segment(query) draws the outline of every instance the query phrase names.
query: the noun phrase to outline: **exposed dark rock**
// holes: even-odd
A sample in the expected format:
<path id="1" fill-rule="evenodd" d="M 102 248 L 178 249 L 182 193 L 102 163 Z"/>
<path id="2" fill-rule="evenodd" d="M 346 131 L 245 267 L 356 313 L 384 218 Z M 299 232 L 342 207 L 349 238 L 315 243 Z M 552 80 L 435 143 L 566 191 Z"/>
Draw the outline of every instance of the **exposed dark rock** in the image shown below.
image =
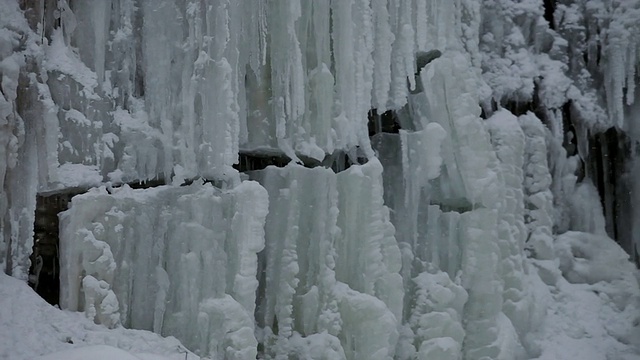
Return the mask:
<path id="1" fill-rule="evenodd" d="M 410 87 L 410 83 L 408 79 L 407 81 L 409 88 L 409 93 L 414 95 L 423 92 L 424 90 L 420 76 L 420 73 L 425 66 L 434 60 L 440 57 L 442 54 L 439 50 L 435 49 L 427 52 L 422 51 L 416 52 L 416 73 L 414 74 L 415 82 L 415 88 L 412 90 Z"/>
<path id="2" fill-rule="evenodd" d="M 38 195 L 36 199 L 36 207 L 34 229 L 34 239 L 33 252 L 30 258 L 31 262 L 31 266 L 29 270 L 29 285 L 45 300 L 54 306 L 59 303 L 59 221 L 58 214 L 63 211 L 67 210 L 72 197 L 78 193 L 73 190 L 69 192 L 50 194 Z"/>
<path id="3" fill-rule="evenodd" d="M 612 127 L 605 131 L 591 136 L 589 142 L 588 174 L 597 188 L 600 197 L 606 224 L 607 234 L 618 242 L 625 251 L 632 255 L 634 250 L 631 239 L 631 209 L 630 196 L 632 183 L 627 172 L 627 162 L 630 157 L 631 144 L 628 135 L 618 129 Z"/>
<path id="4" fill-rule="evenodd" d="M 281 153 L 244 152 L 239 152 L 239 162 L 232 166 L 241 173 L 253 171 L 262 170 L 269 166 L 283 167 L 290 163 L 291 159 L 287 156 Z M 347 169 L 352 165 L 363 164 L 367 162 L 367 158 L 356 155 L 350 155 L 341 151 L 334 152 L 336 153 L 326 155 L 322 161 L 304 156 L 299 156 L 303 166 L 309 168 L 313 168 L 321 166 L 332 170 L 337 173 Z"/>
<path id="5" fill-rule="evenodd" d="M 416 52 L 416 75 L 419 75 L 422 69 L 428 64 L 442 55 L 441 51 L 435 49 L 427 52 L 422 51 Z"/>
<path id="6" fill-rule="evenodd" d="M 555 30 L 554 13 L 555 13 L 557 0 L 544 0 L 544 17 L 547 21 L 549 24 L 550 28 Z"/>
<path id="7" fill-rule="evenodd" d="M 399 120 L 396 112 L 392 110 L 388 110 L 379 115 L 377 109 L 371 109 L 368 114 L 368 126 L 369 136 L 371 137 L 379 133 L 398 133 L 401 128 Z"/>

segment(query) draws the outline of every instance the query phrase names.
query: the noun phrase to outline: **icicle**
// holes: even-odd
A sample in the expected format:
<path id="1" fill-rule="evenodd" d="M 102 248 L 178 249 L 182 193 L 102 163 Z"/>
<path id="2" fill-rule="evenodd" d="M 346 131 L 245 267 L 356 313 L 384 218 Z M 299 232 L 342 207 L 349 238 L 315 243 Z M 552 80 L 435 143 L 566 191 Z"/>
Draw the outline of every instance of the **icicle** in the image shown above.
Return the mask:
<path id="1" fill-rule="evenodd" d="M 300 0 L 289 1 L 278 0 L 273 3 L 269 20 L 271 39 L 271 76 L 273 93 L 274 111 L 276 126 L 276 137 L 278 141 L 278 145 L 290 158 L 298 160 L 295 154 L 292 136 L 296 133 L 297 125 L 305 110 L 305 97 L 304 74 L 302 66 L 302 54 L 296 34 L 295 24 L 297 19 L 301 16 Z"/>
<path id="2" fill-rule="evenodd" d="M 355 87 L 355 80 L 354 76 L 356 72 L 355 66 L 354 53 L 356 46 L 354 39 L 353 18 L 352 12 L 354 4 L 354 0 L 347 0 L 343 1 L 332 1 L 332 18 L 333 22 L 332 33 L 334 61 L 336 85 L 336 94 L 341 104 L 339 111 L 343 112 L 349 122 L 353 123 L 358 118 L 356 98 L 357 90 Z M 344 129 L 348 131 L 351 129 Z"/>
<path id="3" fill-rule="evenodd" d="M 331 30 L 330 28 L 331 4 L 330 0 L 314 0 L 313 3 L 312 19 L 313 29 L 313 35 L 315 39 L 315 49 L 317 67 L 324 63 L 328 68 L 331 63 L 331 49 L 330 44 Z"/>
<path id="4" fill-rule="evenodd" d="M 428 34 L 428 21 L 427 0 L 416 0 L 416 8 L 415 12 L 416 20 L 416 40 L 417 50 L 422 51 L 427 51 Z"/>
<path id="5" fill-rule="evenodd" d="M 372 0 L 372 8 L 374 16 L 375 36 L 374 63 L 374 72 L 373 76 L 374 84 L 372 104 L 377 110 L 379 114 L 383 113 L 387 108 L 389 93 L 391 82 L 391 60 L 392 54 L 389 50 L 393 45 L 395 38 L 390 26 L 387 0 Z"/>

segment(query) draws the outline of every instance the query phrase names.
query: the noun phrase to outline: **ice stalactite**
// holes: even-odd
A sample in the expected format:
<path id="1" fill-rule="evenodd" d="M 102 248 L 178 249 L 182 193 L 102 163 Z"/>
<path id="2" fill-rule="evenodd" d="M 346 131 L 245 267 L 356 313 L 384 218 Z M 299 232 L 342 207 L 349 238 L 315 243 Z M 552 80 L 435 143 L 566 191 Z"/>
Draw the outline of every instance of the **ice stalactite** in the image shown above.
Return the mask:
<path id="1" fill-rule="evenodd" d="M 178 171 L 186 176 L 229 177 L 239 149 L 245 151 L 262 150 L 283 153 L 294 159 L 304 156 L 319 160 L 337 151 L 349 152 L 351 156 L 372 155 L 366 129 L 366 114 L 373 103 L 382 110 L 406 104 L 407 80 L 414 82 L 414 52 L 429 34 L 415 32 L 416 26 L 427 29 L 428 17 L 415 16 L 412 1 L 355 1 L 340 3 L 302 1 L 270 4 L 260 1 L 255 6 L 218 0 L 208 5 L 194 1 L 133 2 L 126 0 L 112 0 L 96 6 L 63 2 L 60 17 L 43 24 L 48 43 L 45 67 L 50 74 L 48 85 L 53 91 L 52 121 L 56 116 L 63 138 L 51 143 L 47 153 L 53 185 L 58 166 L 55 157 L 63 170 L 66 163 L 80 164 L 106 181 L 121 182 L 159 178 L 168 179 Z M 457 22 L 458 16 L 451 5 L 424 7 Z M 445 21 L 437 24 L 440 39 L 446 32 Z M 455 36 L 438 42 L 443 48 L 454 42 Z M 96 25 L 89 31 L 83 31 L 89 24 Z"/>
<path id="2" fill-rule="evenodd" d="M 629 129 L 629 134 L 631 138 L 630 152 L 631 154 L 627 168 L 626 180 L 631 183 L 629 196 L 627 198 L 630 204 L 636 204 L 640 196 L 640 187 L 637 182 L 633 181 L 637 176 L 639 169 L 639 163 L 638 148 L 640 136 L 639 129 L 637 124 L 640 124 L 640 92 L 635 92 L 636 100 L 633 105 L 629 107 L 629 111 L 627 115 L 627 123 L 630 124 Z M 640 226 L 640 213 L 636 206 L 632 206 L 629 215 L 631 219 L 631 223 L 629 241 L 631 244 L 631 255 L 638 267 L 640 263 L 640 238 L 637 230 Z"/>
<path id="3" fill-rule="evenodd" d="M 395 36 L 391 28 L 389 17 L 388 0 L 373 0 L 372 5 L 373 19 L 375 30 L 374 51 L 373 49 L 374 71 L 372 101 L 372 105 L 381 112 L 387 109 L 389 96 L 389 88 L 391 84 L 391 65 L 392 53 L 388 50 L 393 44 L 395 40 Z"/>
<path id="4" fill-rule="evenodd" d="M 421 74 L 425 90 L 426 101 L 419 105 L 425 118 L 437 123 L 444 129 L 447 135 L 442 145 L 442 156 L 444 164 L 437 197 L 445 201 L 455 201 L 460 200 L 476 207 L 486 207 L 493 208 L 499 200 L 498 184 L 496 170 L 497 160 L 492 148 L 489 137 L 479 117 L 480 111 L 474 89 L 475 83 L 473 75 L 469 70 L 467 58 L 460 54 L 456 54 L 449 58 L 440 58 L 429 64 Z M 472 152 L 479 154 L 484 156 L 468 156 Z"/>
<path id="5" fill-rule="evenodd" d="M 382 165 L 375 160 L 359 167 L 355 166 L 337 175 L 338 179 L 339 210 L 338 225 L 341 230 L 336 242 L 336 248 L 339 259 L 336 263 L 336 278 L 358 291 L 380 298 L 398 320 L 401 316 L 403 291 L 399 274 L 401 263 L 400 254 L 395 236 L 395 229 L 389 220 L 389 209 L 383 204 Z M 372 263 L 370 259 L 377 259 Z"/>
<path id="6" fill-rule="evenodd" d="M 628 215 L 633 212 L 629 196 L 635 194 L 633 182 L 636 153 L 635 148 L 638 138 L 636 128 L 638 95 L 636 90 L 640 82 L 637 75 L 640 65 L 639 40 L 632 35 L 638 32 L 638 18 L 640 14 L 640 2 L 636 1 L 625 2 L 605 1 L 595 6 L 586 6 L 581 24 L 588 35 L 585 40 L 587 65 L 590 72 L 597 81 L 594 85 L 601 88 L 602 97 L 609 121 L 602 127 L 593 129 L 588 143 L 596 146 L 589 154 L 587 167 L 590 180 L 599 190 L 608 235 L 615 238 L 625 250 L 637 258 L 634 248 L 638 248 L 638 242 L 633 235 L 633 226 L 629 228 L 628 223 L 636 224 Z"/>

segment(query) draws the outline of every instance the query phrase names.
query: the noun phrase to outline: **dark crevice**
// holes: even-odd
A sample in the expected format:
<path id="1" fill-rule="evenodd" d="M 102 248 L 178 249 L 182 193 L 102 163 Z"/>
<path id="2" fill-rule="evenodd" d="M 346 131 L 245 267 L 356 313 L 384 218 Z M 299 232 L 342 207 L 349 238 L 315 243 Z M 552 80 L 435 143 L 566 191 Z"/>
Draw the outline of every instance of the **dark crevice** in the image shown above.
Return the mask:
<path id="1" fill-rule="evenodd" d="M 514 100 L 506 100 L 501 103 L 502 107 L 508 110 L 512 113 L 517 116 L 522 116 L 529 112 L 533 113 L 541 120 L 543 124 L 549 125 L 548 116 L 545 110 L 545 106 L 543 105 L 539 95 L 539 86 L 538 84 L 539 80 L 534 81 L 534 88 L 531 100 L 525 102 Z"/>
<path id="2" fill-rule="evenodd" d="M 563 146 L 566 151 L 567 156 L 572 156 L 578 154 L 577 133 L 575 127 L 572 120 L 572 103 L 570 99 L 569 101 L 564 104 L 562 108 L 562 115 L 564 135 L 563 140 Z"/>
<path id="3" fill-rule="evenodd" d="M 605 219 L 607 234 L 618 242 L 624 250 L 630 254 L 634 251 L 629 241 L 630 237 L 630 226 L 631 220 L 629 216 L 629 195 L 630 191 L 626 173 L 627 161 L 630 155 L 630 140 L 625 133 L 615 128 L 610 128 L 604 132 L 596 134 L 589 139 L 590 152 L 588 162 L 590 176 L 598 190 Z"/>
<path id="4" fill-rule="evenodd" d="M 128 186 L 133 189 L 144 189 L 156 187 L 165 185 L 168 183 L 162 178 L 155 178 L 150 180 L 134 182 L 127 183 Z M 119 187 L 117 186 L 113 186 L 113 188 Z"/>
<path id="5" fill-rule="evenodd" d="M 497 101 L 493 98 L 491 98 L 490 101 L 485 101 L 480 103 L 481 113 L 480 115 L 481 119 L 486 120 L 489 118 L 499 109 Z"/>
<path id="6" fill-rule="evenodd" d="M 59 213 L 67 210 L 72 197 L 80 193 L 75 190 L 70 190 L 69 192 L 53 194 L 37 195 L 34 228 L 34 240 L 33 251 L 30 257 L 31 265 L 29 271 L 29 284 L 44 300 L 53 305 L 58 305 L 59 299 Z"/>
<path id="7" fill-rule="evenodd" d="M 254 319 L 256 320 L 256 324 L 259 328 L 263 328 L 266 326 L 265 319 L 265 313 L 267 305 L 266 302 L 267 296 L 266 298 L 267 271 L 266 273 L 267 259 L 266 251 L 268 250 L 264 249 L 257 254 L 258 261 L 257 272 L 258 286 L 256 290 L 256 307 L 254 311 Z"/>
<path id="8" fill-rule="evenodd" d="M 269 166 L 284 167 L 291 162 L 292 159 L 282 153 L 274 154 L 270 154 L 255 152 L 239 152 L 239 162 L 233 165 L 234 169 L 242 173 L 253 171 L 262 170 Z M 303 166 L 307 168 L 323 167 L 331 169 L 337 173 L 345 170 L 354 165 L 360 165 L 366 163 L 368 160 L 365 156 L 351 155 L 341 151 L 336 152 L 328 155 L 321 161 L 309 157 L 299 156 Z"/>
<path id="9" fill-rule="evenodd" d="M 555 30 L 554 14 L 556 7 L 557 0 L 544 0 L 543 4 L 544 6 L 544 16 L 545 20 L 549 23 L 549 27 L 554 30 Z"/>
<path id="10" fill-rule="evenodd" d="M 392 110 L 388 110 L 379 115 L 377 109 L 371 109 L 368 114 L 368 128 L 369 136 L 371 137 L 379 133 L 398 133 L 401 128 L 399 119 L 396 112 Z"/>
<path id="11" fill-rule="evenodd" d="M 134 79 L 134 86 L 133 93 L 135 98 L 143 98 L 145 95 L 144 61 L 143 54 L 144 54 L 143 47 L 144 42 L 141 40 L 135 42 L 135 70 L 133 75 Z M 135 9 L 133 29 L 133 39 L 143 39 L 143 16 L 142 11 L 140 8 L 141 4 L 137 4 Z"/>
<path id="12" fill-rule="evenodd" d="M 233 165 L 233 168 L 240 172 L 260 170 L 264 169 L 269 166 L 284 167 L 292 160 L 289 157 L 283 154 L 276 154 L 272 155 L 256 153 L 246 153 L 240 152 L 238 159 L 238 163 Z"/>
<path id="13" fill-rule="evenodd" d="M 454 212 L 461 214 L 472 211 L 477 209 L 484 208 L 484 206 L 477 204 L 473 204 L 466 199 L 461 198 L 459 199 L 447 199 L 444 201 L 431 201 L 428 205 L 434 205 L 438 206 L 443 213 Z"/>
<path id="14" fill-rule="evenodd" d="M 594 65 L 589 62 L 593 60 L 589 56 L 590 53 L 589 48 L 585 49 L 582 53 L 582 57 L 584 62 L 587 66 L 591 65 L 592 66 L 599 67 L 600 65 L 601 60 L 602 48 L 600 42 L 598 42 L 595 46 L 596 50 L 595 48 L 594 56 L 595 54 Z"/>

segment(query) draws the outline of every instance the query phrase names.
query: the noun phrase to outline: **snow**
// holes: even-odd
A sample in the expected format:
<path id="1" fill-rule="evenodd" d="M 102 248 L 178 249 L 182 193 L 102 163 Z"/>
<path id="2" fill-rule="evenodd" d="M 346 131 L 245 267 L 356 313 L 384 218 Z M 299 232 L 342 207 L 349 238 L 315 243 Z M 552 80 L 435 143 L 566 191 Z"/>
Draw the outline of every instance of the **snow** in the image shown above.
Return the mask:
<path id="1" fill-rule="evenodd" d="M 79 164 L 66 163 L 61 165 L 58 169 L 58 181 L 57 188 L 72 188 L 76 187 L 83 188 L 89 188 L 98 186 L 103 183 L 103 178 L 99 172 L 99 169 L 95 166 Z"/>
<path id="2" fill-rule="evenodd" d="M 106 345 L 97 345 L 63 351 L 35 358 L 38 360 L 82 360 L 90 358 L 97 360 L 110 360 L 114 359 L 129 360 L 158 360 L 169 359 L 165 357 L 158 355 L 140 354 L 134 355 L 119 349 Z"/>
<path id="3" fill-rule="evenodd" d="M 96 100 L 100 98 L 95 94 L 95 90 L 98 85 L 96 74 L 92 71 L 70 51 L 72 50 L 66 46 L 62 31 L 57 31 L 53 34 L 50 46 L 46 50 L 45 55 L 47 60 L 44 65 L 46 70 L 71 76 L 74 80 L 82 86 L 81 92 L 84 97 Z"/>
<path id="4" fill-rule="evenodd" d="M 110 330 L 85 318 L 82 314 L 60 310 L 48 304 L 23 282 L 0 273 L 0 358 L 9 360 L 38 359 L 116 359 L 183 360 L 186 352 L 188 359 L 199 359 L 195 355 L 189 352 L 174 338 L 164 338 L 147 331 L 131 330 L 120 327 Z"/>
<path id="5" fill-rule="evenodd" d="M 561 255 L 560 267 L 567 278 L 559 277 L 554 285 L 550 287 L 538 283 L 533 289 L 546 308 L 546 314 L 538 331 L 532 335 L 534 359 L 580 358 L 585 359 L 639 359 L 638 348 L 640 344 L 640 335 L 638 324 L 638 309 L 640 302 L 637 273 L 632 264 L 626 261 L 628 257 L 621 248 L 610 239 L 579 232 L 569 232 L 558 239 Z"/>

